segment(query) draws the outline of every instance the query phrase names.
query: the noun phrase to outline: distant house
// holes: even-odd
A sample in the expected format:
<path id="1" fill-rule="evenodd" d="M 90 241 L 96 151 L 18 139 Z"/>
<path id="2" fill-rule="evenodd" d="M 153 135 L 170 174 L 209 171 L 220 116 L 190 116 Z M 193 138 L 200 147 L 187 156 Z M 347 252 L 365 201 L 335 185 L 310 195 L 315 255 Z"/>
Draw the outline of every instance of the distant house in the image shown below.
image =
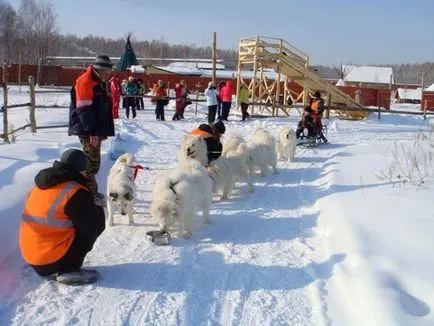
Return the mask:
<path id="1" fill-rule="evenodd" d="M 396 98 L 399 103 L 409 103 L 420 104 L 421 102 L 422 94 L 422 90 L 421 88 L 415 89 L 410 89 L 398 88 L 396 94 Z"/>
<path id="2" fill-rule="evenodd" d="M 344 66 L 343 69 L 348 72 L 344 79 L 344 80 L 347 85 L 362 86 L 372 87 L 387 86 L 391 83 L 394 84 L 394 78 L 393 71 L 392 67 L 361 66 Z"/>

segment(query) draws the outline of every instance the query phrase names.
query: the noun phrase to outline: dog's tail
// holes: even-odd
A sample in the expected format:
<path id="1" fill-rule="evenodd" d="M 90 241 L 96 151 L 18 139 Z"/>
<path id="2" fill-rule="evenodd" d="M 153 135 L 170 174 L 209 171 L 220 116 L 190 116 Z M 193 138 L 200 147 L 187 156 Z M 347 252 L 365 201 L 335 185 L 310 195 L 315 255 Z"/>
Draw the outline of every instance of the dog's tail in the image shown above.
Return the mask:
<path id="1" fill-rule="evenodd" d="M 134 156 L 130 153 L 126 153 L 122 155 L 117 159 L 117 160 L 115 164 L 122 163 L 128 164 L 132 164 L 134 160 Z"/>

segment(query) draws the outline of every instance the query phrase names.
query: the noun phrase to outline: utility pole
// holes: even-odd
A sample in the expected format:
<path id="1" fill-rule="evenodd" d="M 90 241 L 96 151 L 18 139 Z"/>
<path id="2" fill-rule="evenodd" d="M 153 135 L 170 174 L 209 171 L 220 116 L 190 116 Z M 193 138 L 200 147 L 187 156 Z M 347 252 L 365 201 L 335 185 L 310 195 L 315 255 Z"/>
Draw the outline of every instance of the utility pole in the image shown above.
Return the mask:
<path id="1" fill-rule="evenodd" d="M 216 64 L 217 56 L 216 54 L 217 50 L 216 45 L 216 32 L 213 32 L 213 36 L 212 51 L 212 80 L 214 84 L 215 87 L 217 87 L 216 82 Z"/>

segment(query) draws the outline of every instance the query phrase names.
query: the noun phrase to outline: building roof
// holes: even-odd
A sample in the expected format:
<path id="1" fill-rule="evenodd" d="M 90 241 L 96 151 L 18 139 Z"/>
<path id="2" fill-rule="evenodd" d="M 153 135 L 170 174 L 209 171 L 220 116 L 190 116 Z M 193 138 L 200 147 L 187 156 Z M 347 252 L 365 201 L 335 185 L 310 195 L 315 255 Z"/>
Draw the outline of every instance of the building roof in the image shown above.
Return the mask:
<path id="1" fill-rule="evenodd" d="M 421 100 L 422 94 L 422 90 L 421 88 L 415 89 L 410 89 L 398 88 L 397 90 L 399 98 L 403 100 Z"/>
<path id="2" fill-rule="evenodd" d="M 344 81 L 349 82 L 373 83 L 384 84 L 390 84 L 390 76 L 392 76 L 392 83 L 394 83 L 393 69 L 390 67 L 361 66 L 344 66 L 344 69 L 348 69 L 349 73 L 345 76 Z"/>

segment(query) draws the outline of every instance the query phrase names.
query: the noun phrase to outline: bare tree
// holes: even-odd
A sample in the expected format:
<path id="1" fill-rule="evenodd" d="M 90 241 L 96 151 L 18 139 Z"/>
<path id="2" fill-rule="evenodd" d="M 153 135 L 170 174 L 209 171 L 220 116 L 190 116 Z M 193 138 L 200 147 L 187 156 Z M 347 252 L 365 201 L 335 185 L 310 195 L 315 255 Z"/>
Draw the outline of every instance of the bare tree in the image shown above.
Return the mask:
<path id="1" fill-rule="evenodd" d="M 340 79 L 345 80 L 345 77 L 350 73 L 353 68 L 353 66 L 351 65 L 345 65 L 342 63 L 341 63 L 337 65 L 333 65 L 333 68 L 335 72 Z"/>
<path id="2" fill-rule="evenodd" d="M 11 5 L 2 0 L 0 0 L 0 55 L 3 62 L 11 62 L 13 59 L 14 48 L 14 44 L 16 39 L 16 30 L 17 16 L 15 11 Z"/>
<path id="3" fill-rule="evenodd" d="M 21 39 L 23 57 L 26 62 L 35 63 L 41 58 L 45 61 L 47 55 L 49 54 L 50 45 L 57 40 L 55 38 L 57 33 L 55 9 L 53 4 L 45 0 L 38 1 L 32 0 L 21 0 L 20 6 L 18 11 L 19 15 L 19 22 L 18 27 L 20 41 Z"/>

